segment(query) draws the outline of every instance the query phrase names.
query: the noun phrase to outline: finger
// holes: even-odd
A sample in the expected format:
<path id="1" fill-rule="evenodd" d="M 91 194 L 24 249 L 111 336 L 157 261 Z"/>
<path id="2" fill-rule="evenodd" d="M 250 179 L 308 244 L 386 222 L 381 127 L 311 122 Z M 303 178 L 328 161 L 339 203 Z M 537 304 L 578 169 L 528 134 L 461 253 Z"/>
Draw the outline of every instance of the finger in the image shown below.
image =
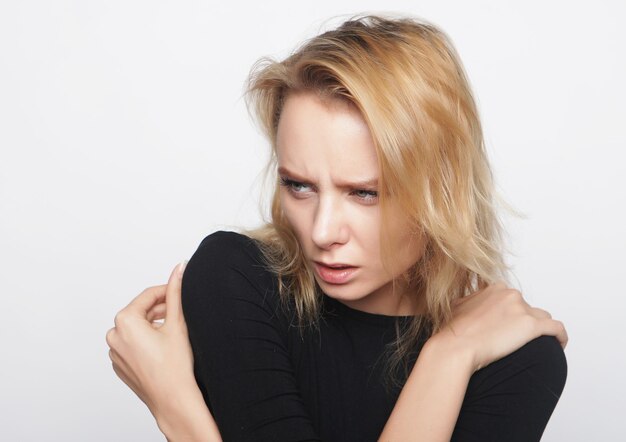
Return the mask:
<path id="1" fill-rule="evenodd" d="M 141 397 L 138 392 L 137 386 L 135 384 L 125 373 L 117 363 L 113 362 L 112 367 L 116 375 L 134 392 L 137 396 L 141 398 Z"/>
<path id="2" fill-rule="evenodd" d="M 567 345 L 569 339 L 567 331 L 561 322 L 559 320 L 559 324 L 561 324 L 561 329 L 557 335 L 557 338 L 561 344 L 564 350 Z"/>
<path id="3" fill-rule="evenodd" d="M 182 276 L 186 267 L 187 261 L 185 260 L 178 265 L 173 271 L 169 279 L 166 290 L 166 320 L 178 320 L 182 319 L 181 291 L 182 283 Z"/>
<path id="4" fill-rule="evenodd" d="M 120 353 L 113 349 L 109 349 L 109 356 L 115 369 L 116 369 L 116 373 L 123 373 L 124 377 L 123 378 L 125 382 L 130 379 L 129 374 L 133 373 L 128 364 L 120 354 Z"/>
<path id="5" fill-rule="evenodd" d="M 116 373 L 125 373 L 125 378 L 129 378 L 126 374 L 127 370 L 128 370 L 128 366 L 124 360 L 118 352 L 113 349 L 109 349 L 109 357 L 116 370 Z"/>
<path id="6" fill-rule="evenodd" d="M 125 361 L 124 360 L 121 356 L 119 352 L 114 349 L 110 349 L 108 353 L 109 357 L 113 363 L 117 365 L 119 367 L 125 367 L 127 366 Z"/>
<path id="7" fill-rule="evenodd" d="M 568 342 L 568 335 L 563 323 L 561 321 L 545 318 L 547 319 L 543 319 L 544 323 L 544 330 L 543 334 L 551 335 L 555 336 L 563 348 L 565 348 Z"/>
<path id="8" fill-rule="evenodd" d="M 156 322 L 152 322 L 151 324 L 154 329 L 158 329 L 164 325 L 164 322 L 158 321 L 154 321 Z"/>
<path id="9" fill-rule="evenodd" d="M 142 318 L 146 317 L 147 313 L 154 304 L 162 302 L 166 295 L 166 285 L 160 285 L 158 286 L 150 287 L 134 298 L 124 310 L 125 310 L 132 314 L 141 316 Z"/>
<path id="10" fill-rule="evenodd" d="M 151 322 L 156 320 L 165 318 L 166 308 L 166 303 L 162 303 L 156 304 L 148 311 L 147 316 L 146 315 L 147 320 Z"/>
<path id="11" fill-rule="evenodd" d="M 106 334 L 105 337 L 106 342 L 109 347 L 113 347 L 115 345 L 117 338 L 117 332 L 116 327 L 112 327 L 114 328 L 109 329 Z"/>
<path id="12" fill-rule="evenodd" d="M 533 316 L 539 319 L 543 319 L 546 318 L 551 319 L 552 317 L 550 313 L 545 310 L 535 307 L 530 307 L 530 311 Z"/>

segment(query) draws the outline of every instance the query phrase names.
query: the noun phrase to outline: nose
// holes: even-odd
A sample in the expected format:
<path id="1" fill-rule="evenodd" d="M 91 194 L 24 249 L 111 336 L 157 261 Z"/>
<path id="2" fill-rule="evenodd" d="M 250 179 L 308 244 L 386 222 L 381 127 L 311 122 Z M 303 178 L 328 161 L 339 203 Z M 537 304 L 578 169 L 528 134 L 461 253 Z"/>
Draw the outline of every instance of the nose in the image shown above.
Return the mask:
<path id="1" fill-rule="evenodd" d="M 338 199 L 330 195 L 320 196 L 315 216 L 312 232 L 312 241 L 319 247 L 323 249 L 328 249 L 337 244 L 344 244 L 347 240 L 349 234 L 341 204 Z"/>

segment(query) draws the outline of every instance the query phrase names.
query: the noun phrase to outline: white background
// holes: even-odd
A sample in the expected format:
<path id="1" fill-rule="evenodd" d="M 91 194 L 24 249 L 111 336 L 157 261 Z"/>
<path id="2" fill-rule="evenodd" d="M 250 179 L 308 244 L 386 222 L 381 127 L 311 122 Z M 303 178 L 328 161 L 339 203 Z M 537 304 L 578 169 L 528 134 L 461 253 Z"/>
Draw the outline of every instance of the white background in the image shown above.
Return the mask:
<path id="1" fill-rule="evenodd" d="M 0 3 L 0 279 L 1 287 L 0 440 L 143 441 L 164 440 L 146 406 L 113 374 L 104 337 L 118 311 L 147 286 L 165 283 L 172 268 L 182 259 L 189 258 L 203 237 L 215 230 L 239 225 L 252 226 L 258 222 L 259 175 L 269 148 L 250 121 L 241 98 L 243 82 L 254 61 L 265 54 L 281 58 L 298 43 L 326 28 L 319 28 L 329 17 L 360 12 L 402 11 L 434 22 L 448 33 L 459 50 L 478 101 L 489 151 L 501 195 L 528 219 L 505 218 L 510 234 L 511 263 L 528 303 L 544 308 L 566 324 L 571 339 L 566 351 L 569 369 L 566 388 L 544 434 L 544 441 L 605 441 L 623 438 L 623 413 L 626 408 L 624 308 L 626 149 L 625 121 L 626 33 L 623 1 L 368 1 L 231 1 L 209 5 L 208 1 L 90 1 L 5 0 Z"/>

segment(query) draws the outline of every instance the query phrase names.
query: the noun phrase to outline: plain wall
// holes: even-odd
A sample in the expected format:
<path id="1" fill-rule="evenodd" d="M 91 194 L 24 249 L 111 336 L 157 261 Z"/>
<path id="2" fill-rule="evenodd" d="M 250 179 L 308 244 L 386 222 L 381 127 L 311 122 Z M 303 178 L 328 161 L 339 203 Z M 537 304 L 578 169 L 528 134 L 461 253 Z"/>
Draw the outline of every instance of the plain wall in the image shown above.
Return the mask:
<path id="1" fill-rule="evenodd" d="M 623 1 L 397 1 L 343 0 L 241 2 L 175 1 L 24 1 L 0 2 L 0 275 L 1 291 L 0 440 L 119 441 L 164 440 L 147 408 L 113 372 L 104 336 L 117 312 L 145 287 L 165 283 L 174 265 L 191 255 L 206 234 L 233 226 L 254 226 L 258 221 L 259 175 L 269 148 L 247 115 L 241 93 L 248 70 L 261 55 L 282 57 L 304 38 L 317 34 L 326 19 L 359 12 L 403 12 L 427 19 L 445 29 L 462 57 L 479 106 L 487 146 L 501 195 L 528 218 L 505 217 L 512 254 L 508 258 L 528 303 L 546 309 L 565 323 L 571 340 L 566 350 L 570 374 L 563 394 L 544 435 L 544 441 L 617 440 L 626 408 L 624 308 L 625 194 L 625 177 L 626 15 Z"/>

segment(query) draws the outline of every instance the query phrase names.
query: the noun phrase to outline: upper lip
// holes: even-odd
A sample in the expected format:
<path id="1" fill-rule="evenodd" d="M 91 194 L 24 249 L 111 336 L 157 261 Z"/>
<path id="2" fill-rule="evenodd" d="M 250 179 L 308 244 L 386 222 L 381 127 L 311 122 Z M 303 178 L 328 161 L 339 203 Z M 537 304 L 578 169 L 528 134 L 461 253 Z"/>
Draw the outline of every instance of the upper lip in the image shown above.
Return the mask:
<path id="1" fill-rule="evenodd" d="M 343 263 L 327 263 L 319 261 L 314 261 L 317 263 L 324 266 L 333 268 L 338 267 L 355 267 L 351 265 Z"/>

